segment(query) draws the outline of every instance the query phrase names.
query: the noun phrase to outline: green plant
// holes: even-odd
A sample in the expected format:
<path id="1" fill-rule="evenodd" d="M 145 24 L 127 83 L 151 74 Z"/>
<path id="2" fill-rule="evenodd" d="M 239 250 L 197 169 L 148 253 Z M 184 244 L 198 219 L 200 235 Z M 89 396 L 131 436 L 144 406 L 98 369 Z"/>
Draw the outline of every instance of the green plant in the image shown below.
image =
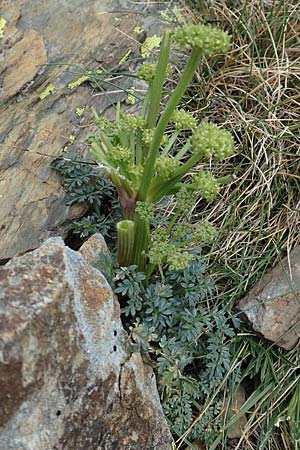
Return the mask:
<path id="1" fill-rule="evenodd" d="M 52 161 L 51 167 L 63 177 L 64 183 L 67 193 L 66 204 L 70 206 L 74 204 L 83 204 L 87 206 L 87 214 L 82 218 L 73 222 L 66 227 L 66 230 L 78 235 L 82 238 L 87 237 L 99 231 L 110 240 L 112 239 L 115 231 L 115 224 L 120 218 L 119 206 L 114 187 L 109 180 L 103 177 L 103 175 L 91 160 L 85 159 L 75 153 L 69 152 L 64 152 L 61 156 Z"/>
<path id="2" fill-rule="evenodd" d="M 293 450 L 299 449 L 299 413 L 300 409 L 299 388 L 300 377 L 299 372 L 299 353 L 297 348 L 287 352 L 271 344 L 265 343 L 250 333 L 242 333 L 242 341 L 238 336 L 233 340 L 231 350 L 232 354 L 231 363 L 236 369 L 232 376 L 232 385 L 243 382 L 252 386 L 251 394 L 237 413 L 231 417 L 224 414 L 222 433 L 215 437 L 208 450 L 214 450 L 221 447 L 225 448 L 228 441 L 226 435 L 228 430 L 242 415 L 247 414 L 248 419 L 242 435 L 236 445 L 237 449 L 242 448 L 245 437 L 255 443 L 255 448 L 262 450 L 287 448 Z"/>
<path id="3" fill-rule="evenodd" d="M 123 220 L 117 224 L 118 240 L 118 259 L 121 266 L 137 265 L 139 271 L 146 271 L 148 280 L 156 265 L 171 263 L 173 268 L 185 268 L 189 260 L 189 254 L 181 250 L 198 237 L 193 235 L 186 241 L 170 241 L 174 227 L 181 216 L 195 205 L 196 199 L 199 195 L 211 202 L 219 192 L 221 183 L 228 181 L 227 177 L 216 180 L 211 173 L 202 172 L 194 174 L 191 178 L 187 176 L 200 161 L 213 158 L 219 161 L 231 155 L 234 151 L 233 139 L 227 131 L 219 129 L 216 125 L 204 121 L 198 126 L 193 115 L 181 109 L 176 109 L 191 81 L 197 68 L 201 57 L 209 57 L 214 53 L 228 51 L 230 44 L 230 38 L 226 33 L 210 26 L 198 25 L 187 25 L 172 31 L 167 29 L 163 34 L 159 57 L 157 64 L 146 64 L 139 69 L 139 76 L 147 80 L 149 85 L 140 116 L 123 114 L 118 105 L 115 122 L 99 118 L 95 112 L 96 123 L 101 130 L 90 138 L 92 153 L 115 185 L 119 196 Z M 164 93 L 163 88 L 165 79 L 169 71 L 169 64 L 172 40 L 182 49 L 189 48 L 191 52 L 188 61 L 176 87 L 172 92 L 162 113 L 160 107 Z M 177 195 L 177 210 L 164 233 L 159 238 L 151 239 L 150 226 L 154 211 L 154 206 L 165 197 L 173 194 Z M 185 132 L 185 144 L 180 148 L 173 145 L 181 131 Z M 165 131 L 172 122 L 176 130 L 169 136 Z M 162 238 L 166 242 L 162 250 Z M 170 150 L 175 147 L 176 151 L 171 154 Z"/>
<path id="4" fill-rule="evenodd" d="M 189 12 L 197 21 L 217 23 L 224 29 L 230 29 L 235 41 L 234 49 L 221 67 L 219 58 L 202 60 L 201 68 L 181 99 L 186 109 L 194 112 L 189 119 L 192 130 L 170 132 L 172 124 L 166 130 L 158 153 L 173 158 L 187 142 L 199 116 L 223 125 L 233 133 L 239 150 L 238 155 L 214 166 L 214 176 L 224 179 L 228 173 L 234 173 L 239 183 L 229 183 L 222 191 L 222 196 L 211 204 L 194 197 L 194 224 L 183 215 L 174 219 L 174 226 L 166 237 L 166 230 L 175 214 L 172 199 L 164 199 L 153 207 L 146 202 L 140 206 L 150 215 L 149 223 L 155 231 L 151 237 L 148 254 L 153 255 L 156 243 L 168 241 L 173 245 L 192 238 L 199 217 L 215 224 L 219 231 L 210 248 L 209 263 L 217 290 L 201 305 L 217 316 L 220 309 L 229 320 L 231 308 L 260 277 L 299 241 L 299 199 L 300 179 L 299 110 L 299 10 L 293 2 L 278 2 L 238 0 L 208 2 L 192 0 L 191 5 L 199 4 L 199 9 Z M 178 447 L 190 437 L 207 437 L 212 449 L 299 450 L 299 349 L 286 352 L 256 336 L 243 326 L 235 337 L 225 337 L 224 346 L 228 349 L 230 367 L 224 371 L 210 394 L 197 398 L 198 374 L 204 373 L 208 350 L 203 344 L 203 352 L 180 371 L 174 366 L 174 373 L 179 374 L 178 379 L 167 376 L 168 385 L 160 383 L 160 390 L 166 414 L 176 435 L 183 430 Z M 161 317 L 148 298 L 149 314 L 144 310 L 145 274 L 136 275 L 136 270 L 129 268 L 118 271 L 116 285 L 121 282 L 120 288 L 135 298 L 123 308 L 131 327 L 130 333 L 136 343 L 132 348 L 151 352 L 158 366 L 158 358 L 173 362 L 160 346 L 161 332 L 149 328 L 146 318 L 152 323 L 152 312 L 161 331 Z M 242 380 L 247 388 L 247 401 L 233 418 L 228 414 L 224 400 Z M 162 308 L 164 321 L 175 313 L 166 314 L 172 307 L 172 300 L 179 295 L 162 288 L 162 295 L 155 293 L 156 303 Z M 232 443 L 227 437 L 228 428 L 243 414 L 247 415 L 248 422 L 240 439 Z M 99 126 L 114 142 L 119 142 L 117 124 L 99 120 Z M 136 129 L 135 142 L 142 136 L 142 148 L 146 150 L 153 137 L 153 130 L 143 127 Z M 138 74 L 152 82 L 157 67 L 142 65 Z M 166 284 L 163 270 L 161 280 L 150 278 L 149 285 Z M 210 160 L 200 160 L 193 170 L 200 171 Z M 166 90 L 162 89 L 161 103 L 165 102 Z M 164 375 L 163 364 L 159 367 L 161 381 Z M 183 157 L 182 164 L 190 154 L 189 148 Z M 201 326 L 201 319 L 197 313 L 197 326 Z M 211 422 L 214 429 L 204 431 Z M 174 327 L 181 336 L 180 325 Z M 185 378 L 191 377 L 191 388 Z M 193 261 L 188 260 L 186 271 Z M 172 340 L 172 332 L 166 331 Z M 187 396 L 187 390 L 195 390 Z M 99 78 L 98 87 L 104 80 Z M 187 234 L 182 236 L 183 228 Z"/>
<path id="5" fill-rule="evenodd" d="M 299 46 L 299 11 L 294 2 L 275 1 L 237 0 L 208 2 L 196 0 L 188 2 L 194 7 L 190 13 L 198 21 L 210 20 L 231 31 L 235 44 L 234 49 L 223 65 L 221 72 L 218 62 L 205 65 L 199 76 L 186 93 L 184 99 L 196 116 L 199 110 L 211 120 L 216 120 L 233 132 L 238 151 L 236 155 L 215 167 L 215 176 L 220 177 L 233 172 L 239 182 L 228 184 L 213 204 L 201 204 L 194 210 L 215 225 L 219 231 L 210 248 L 209 263 L 217 289 L 214 302 L 225 305 L 228 310 L 273 266 L 289 253 L 293 247 L 300 244 L 299 224 L 300 220 L 299 194 L 300 186 L 300 140 L 298 123 L 300 118 L 298 76 L 300 68 L 297 50 Z M 280 350 L 245 327 L 242 333 L 236 337 L 236 356 L 232 358 L 232 364 L 243 365 L 242 379 L 246 383 L 249 400 L 242 412 L 247 414 L 248 422 L 240 439 L 234 445 L 234 449 L 294 450 L 299 445 L 292 430 L 292 422 L 288 420 L 287 405 L 292 402 L 294 414 L 300 407 L 296 401 L 299 378 L 299 357 L 297 348 L 290 352 Z M 217 449 L 231 448 L 226 435 L 228 422 L 232 419 L 226 418 Z"/>
<path id="6" fill-rule="evenodd" d="M 144 285 L 145 274 L 136 271 L 136 266 L 117 269 L 114 281 L 114 289 L 122 302 L 126 304 L 123 309 L 132 342 L 131 349 L 135 351 L 149 352 L 154 360 L 163 407 L 173 433 L 179 437 L 188 430 L 197 414 L 203 410 L 205 404 L 218 388 L 229 368 L 231 361 L 230 343 L 235 334 L 235 330 L 239 325 L 239 320 L 219 305 L 209 306 L 208 299 L 215 289 L 212 280 L 206 273 L 206 263 L 199 251 L 194 250 L 193 259 L 189 261 L 186 269 L 165 271 L 162 278 L 152 278 L 147 286 Z M 188 435 L 187 438 L 200 438 L 208 442 L 217 436 L 222 423 L 220 414 L 225 387 L 219 389 L 215 401 Z"/>

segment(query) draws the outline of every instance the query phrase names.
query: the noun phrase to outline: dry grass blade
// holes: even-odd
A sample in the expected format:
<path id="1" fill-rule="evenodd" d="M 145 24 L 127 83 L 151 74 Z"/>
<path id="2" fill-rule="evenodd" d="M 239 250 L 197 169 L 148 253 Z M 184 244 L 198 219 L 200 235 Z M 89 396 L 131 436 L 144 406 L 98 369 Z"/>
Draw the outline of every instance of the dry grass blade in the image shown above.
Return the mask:
<path id="1" fill-rule="evenodd" d="M 300 242 L 300 96 L 299 92 L 300 68 L 299 34 L 300 30 L 300 2 L 278 0 L 272 1 L 250 0 L 212 1 L 196 0 L 188 2 L 194 20 L 212 23 L 228 30 L 233 35 L 234 45 L 230 54 L 215 63 L 210 62 L 203 65 L 198 74 L 198 79 L 184 100 L 199 118 L 206 117 L 233 132 L 237 146 L 237 154 L 214 168 L 215 176 L 222 177 L 233 174 L 233 182 L 222 189 L 222 195 L 212 204 L 199 203 L 195 211 L 195 220 L 207 218 L 220 229 L 219 235 L 209 255 L 218 291 L 217 301 L 227 304 L 229 308 L 249 290 L 261 276 Z M 271 346 L 253 337 L 244 361 L 260 378 L 252 387 L 258 394 L 270 383 L 273 388 L 248 411 L 248 424 L 241 439 L 232 446 L 224 440 L 219 448 L 249 449 L 260 448 L 271 450 L 283 449 L 296 450 L 298 445 L 289 420 L 287 410 L 299 381 L 299 356 L 297 350 L 287 354 L 273 351 Z M 244 345 L 244 339 L 241 335 L 240 346 Z M 257 358 L 262 362 L 260 368 Z"/>
<path id="2" fill-rule="evenodd" d="M 253 275 L 262 262 L 265 268 L 266 257 L 270 265 L 275 264 L 282 255 L 288 253 L 300 240 L 299 234 L 300 212 L 300 139 L 299 131 L 300 111 L 299 103 L 300 57 L 298 35 L 300 28 L 300 6 L 281 1 L 274 2 L 248 1 L 216 1 L 202 8 L 196 20 L 209 20 L 229 29 L 235 38 L 233 52 L 225 59 L 225 65 L 210 68 L 208 73 L 200 76 L 202 86 L 194 86 L 192 91 L 194 107 L 200 116 L 205 116 L 231 130 L 235 137 L 238 150 L 237 156 L 216 167 L 216 175 L 222 176 L 232 173 L 235 178 L 232 184 L 225 189 L 219 201 L 206 208 L 205 215 L 222 229 L 218 241 L 210 256 L 226 265 L 233 273 L 242 275 L 246 291 L 255 280 Z M 248 272 L 248 280 L 243 277 Z"/>

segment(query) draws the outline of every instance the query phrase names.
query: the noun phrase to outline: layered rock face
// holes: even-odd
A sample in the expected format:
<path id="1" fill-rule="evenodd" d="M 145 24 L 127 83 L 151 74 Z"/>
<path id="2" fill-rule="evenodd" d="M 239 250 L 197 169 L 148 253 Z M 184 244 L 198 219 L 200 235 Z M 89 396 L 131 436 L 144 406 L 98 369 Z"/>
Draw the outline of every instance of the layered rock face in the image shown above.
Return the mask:
<path id="1" fill-rule="evenodd" d="M 26 0 L 2 0 L 0 16 L 6 21 L 0 41 L 0 253 L 0 260 L 4 260 L 38 247 L 48 237 L 63 223 L 81 215 L 82 209 L 66 207 L 64 199 L 65 193 L 58 176 L 50 169 L 50 162 L 66 147 L 81 154 L 89 153 L 85 140 L 92 131 L 93 123 L 92 107 L 96 109 L 100 115 L 113 104 L 128 97 L 121 89 L 109 87 L 109 95 L 97 95 L 89 83 L 78 84 L 78 79 L 89 70 L 118 68 L 120 60 L 129 50 L 133 58 L 138 57 L 140 35 L 133 32 L 137 22 L 151 35 L 157 27 L 151 13 L 144 2 L 109 0 L 54 0 L 48 1 Z M 125 78 L 121 81 L 123 88 L 128 88 L 130 81 Z M 99 80 L 98 84 L 104 91 L 108 85 Z"/>
<path id="2" fill-rule="evenodd" d="M 246 297 L 239 302 L 238 307 L 247 317 L 254 329 L 268 339 L 287 350 L 293 348 L 299 340 L 300 326 L 300 247 L 298 246 L 279 264 L 269 273 L 263 277 L 257 285 L 250 291 Z"/>
<path id="3" fill-rule="evenodd" d="M 129 354 L 126 349 L 126 335 L 121 326 L 119 305 L 102 273 L 91 266 L 81 254 L 66 247 L 60 238 L 50 238 L 39 249 L 12 260 L 0 270 L 0 450 L 170 450 L 172 440 L 160 406 L 154 375 L 151 368 L 144 364 L 139 353 Z M 94 237 L 91 247 L 85 246 L 84 252 L 94 263 L 98 239 Z M 99 239 L 99 246 L 103 252 L 103 240 Z"/>

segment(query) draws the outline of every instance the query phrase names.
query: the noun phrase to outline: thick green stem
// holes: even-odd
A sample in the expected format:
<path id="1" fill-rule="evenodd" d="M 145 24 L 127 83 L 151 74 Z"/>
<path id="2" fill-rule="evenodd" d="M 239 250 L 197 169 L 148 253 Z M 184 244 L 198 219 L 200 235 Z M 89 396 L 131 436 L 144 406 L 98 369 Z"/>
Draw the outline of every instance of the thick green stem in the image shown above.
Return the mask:
<path id="1" fill-rule="evenodd" d="M 180 80 L 180 81 L 175 90 L 174 90 L 158 123 L 151 143 L 147 160 L 146 160 L 143 174 L 138 196 L 140 200 L 145 201 L 147 195 L 155 164 L 162 138 L 166 128 L 177 105 L 184 94 L 193 77 L 201 55 L 201 49 L 198 48 L 194 48 L 191 53 L 189 60 Z"/>
<path id="2" fill-rule="evenodd" d="M 184 177 L 202 158 L 202 155 L 199 153 L 194 153 L 196 154 L 192 154 L 188 160 L 183 164 L 177 168 L 174 172 L 174 180 L 176 177 L 176 179 Z"/>
<path id="3" fill-rule="evenodd" d="M 162 180 L 161 177 L 156 177 L 152 180 L 147 198 L 148 201 L 155 203 L 159 201 L 162 197 L 166 195 L 170 195 L 171 192 L 174 188 L 189 171 L 192 168 L 198 163 L 202 156 L 199 154 L 193 154 L 184 164 L 180 166 L 175 170 L 172 178 L 166 181 Z"/>
<path id="4" fill-rule="evenodd" d="M 120 266 L 125 266 L 136 265 L 138 270 L 143 272 L 146 270 L 147 254 L 149 249 L 150 235 L 150 230 L 149 223 L 135 215 L 135 220 L 123 220 L 117 224 L 118 238 L 118 261 Z"/>
<path id="5" fill-rule="evenodd" d="M 117 246 L 118 260 L 120 267 L 126 267 L 131 264 L 133 248 L 134 244 L 134 237 L 135 225 L 133 221 L 129 220 L 124 220 L 117 223 L 117 228 L 118 244 Z"/>
<path id="6" fill-rule="evenodd" d="M 171 46 L 171 33 L 168 29 L 164 33 L 160 49 L 160 54 L 155 73 L 155 75 L 150 87 L 150 100 L 148 112 L 147 117 L 147 128 L 152 128 L 156 125 L 158 113 L 159 113 L 163 84 L 165 80 L 166 76 L 166 72 L 169 61 L 170 50 Z"/>
<path id="7" fill-rule="evenodd" d="M 150 235 L 150 226 L 148 222 L 140 218 L 136 213 L 134 220 L 135 228 L 135 232 L 134 245 L 132 255 L 131 264 L 137 265 L 138 271 L 145 271 L 146 264 L 147 258 L 147 253 L 149 249 Z"/>

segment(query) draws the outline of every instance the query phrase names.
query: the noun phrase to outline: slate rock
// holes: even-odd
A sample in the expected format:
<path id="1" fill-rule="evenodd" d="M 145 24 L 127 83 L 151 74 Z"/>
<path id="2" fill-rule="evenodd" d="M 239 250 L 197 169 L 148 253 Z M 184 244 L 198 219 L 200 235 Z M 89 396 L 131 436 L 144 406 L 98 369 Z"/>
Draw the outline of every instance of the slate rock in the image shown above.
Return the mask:
<path id="1" fill-rule="evenodd" d="M 38 249 L 20 257 L 16 257 L 0 269 L 0 446 L 1 450 L 110 450 L 114 449 L 133 450 L 170 450 L 172 439 L 160 406 L 154 374 L 151 368 L 144 364 L 139 353 L 129 354 L 126 349 L 126 335 L 121 325 L 119 305 L 102 273 L 89 265 L 81 254 L 66 247 L 60 238 L 50 238 Z"/>
<path id="2" fill-rule="evenodd" d="M 281 347 L 287 350 L 291 349 L 298 343 L 300 330 L 300 246 L 296 246 L 289 256 L 284 259 L 269 273 L 263 277 L 257 285 L 252 288 L 245 298 L 240 301 L 237 308 L 244 313 L 255 330 L 261 334 L 267 339 L 274 342 Z"/>
<path id="3" fill-rule="evenodd" d="M 100 68 L 110 69 L 116 66 L 129 48 L 133 59 L 139 55 L 139 37 L 133 33 L 137 23 L 152 33 L 161 25 L 144 3 L 113 0 L 55 0 L 49 1 L 27 0 L 8 0 L 1 2 L 1 15 L 6 21 L 3 37 L 0 42 L 0 260 L 4 260 L 38 247 L 54 231 L 63 224 L 81 216 L 87 209 L 70 208 L 65 203 L 66 194 L 59 177 L 50 167 L 50 163 L 65 147 L 85 157 L 90 153 L 85 138 L 93 132 L 93 107 L 101 115 L 112 105 L 127 98 L 126 94 L 120 88 L 118 93 L 96 96 L 94 90 L 87 82 L 71 90 L 68 86 L 89 70 Z M 122 87 L 127 89 L 131 81 L 124 77 Z M 102 89 L 108 86 L 102 82 Z M 51 91 L 44 96 L 50 86 Z M 78 115 L 78 108 L 83 112 Z"/>

